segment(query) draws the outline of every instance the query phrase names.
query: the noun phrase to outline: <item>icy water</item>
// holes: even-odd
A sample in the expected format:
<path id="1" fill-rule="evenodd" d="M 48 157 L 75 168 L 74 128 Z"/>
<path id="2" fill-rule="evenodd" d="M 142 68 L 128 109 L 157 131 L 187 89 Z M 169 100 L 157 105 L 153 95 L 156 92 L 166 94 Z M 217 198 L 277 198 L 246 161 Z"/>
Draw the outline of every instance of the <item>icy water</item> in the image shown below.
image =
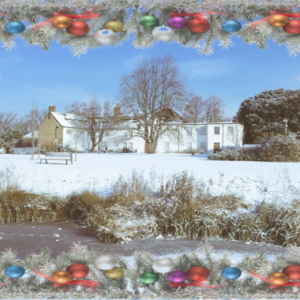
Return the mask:
<path id="1" fill-rule="evenodd" d="M 60 253 L 69 251 L 73 242 L 80 242 L 85 245 L 90 249 L 94 248 L 107 253 L 117 253 L 123 256 L 132 256 L 136 250 L 142 250 L 148 251 L 158 256 L 170 254 L 179 254 L 197 250 L 198 248 L 207 244 L 212 245 L 215 253 L 228 251 L 233 254 L 237 252 L 247 254 L 254 254 L 263 249 L 268 255 L 279 255 L 287 253 L 287 248 L 279 246 L 271 245 L 253 244 L 237 241 L 230 241 L 222 239 L 212 239 L 206 242 L 199 240 L 189 240 L 185 238 L 161 237 L 151 237 L 144 239 L 135 239 L 124 245 L 109 244 L 105 244 L 95 235 L 95 231 L 88 228 L 82 227 L 72 222 L 54 222 L 38 223 L 25 222 L 27 223 L 9 224 L 0 224 L 0 253 L 9 248 L 16 251 L 18 259 L 24 259 L 28 254 L 35 253 L 39 253 L 41 249 L 48 247 L 51 251 L 51 255 L 54 259 Z"/>

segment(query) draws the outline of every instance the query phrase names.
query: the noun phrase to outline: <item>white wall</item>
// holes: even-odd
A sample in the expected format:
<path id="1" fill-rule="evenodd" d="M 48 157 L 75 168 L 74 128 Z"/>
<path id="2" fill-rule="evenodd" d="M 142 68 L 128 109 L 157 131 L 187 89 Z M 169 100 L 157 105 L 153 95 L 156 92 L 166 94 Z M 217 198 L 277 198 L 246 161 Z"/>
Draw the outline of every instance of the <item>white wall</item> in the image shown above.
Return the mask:
<path id="1" fill-rule="evenodd" d="M 75 150 L 76 133 L 75 129 L 69 128 L 63 128 L 63 144 L 64 146 L 68 146 Z M 85 132 L 80 135 L 80 137 L 78 134 L 77 149 L 79 151 L 87 151 L 90 149 L 91 145 L 91 141 L 89 136 L 87 132 Z M 69 131 L 72 133 L 67 133 L 67 131 Z"/>
<path id="2" fill-rule="evenodd" d="M 233 130 L 237 130 L 236 127 L 237 126 L 239 130 L 243 131 L 243 126 L 239 124 L 229 123 L 217 123 L 213 124 L 208 124 L 207 127 L 207 133 L 208 131 L 207 140 L 207 152 L 212 153 L 214 149 L 214 143 L 219 143 L 220 145 L 220 149 L 225 150 L 226 150 L 230 147 L 235 147 L 235 144 L 228 137 L 228 127 L 233 127 Z M 219 127 L 219 135 L 215 134 L 215 127 Z M 241 138 L 238 148 L 239 150 L 242 146 L 242 139 Z"/>
<path id="3" fill-rule="evenodd" d="M 181 137 L 179 140 L 177 135 L 173 136 L 163 135 L 158 141 L 157 153 L 176 152 L 181 152 L 190 148 L 210 153 L 213 152 L 214 147 L 214 143 L 220 143 L 220 149 L 225 150 L 229 147 L 235 147 L 234 143 L 228 139 L 227 133 L 229 125 L 230 126 L 235 128 L 236 124 L 232 123 L 211 123 L 207 124 L 189 124 L 191 125 L 184 124 L 185 128 L 188 128 L 189 132 L 188 132 L 180 126 L 179 127 Z M 100 145 L 95 149 L 98 150 L 110 150 L 114 150 L 112 151 L 121 150 L 125 145 L 122 143 L 126 143 L 127 148 L 129 148 L 140 153 L 145 153 L 145 141 L 139 137 L 133 137 L 118 143 L 124 135 L 125 131 L 120 130 L 118 131 L 109 131 L 109 136 L 105 135 L 104 136 Z M 68 145 L 75 149 L 75 129 L 65 128 L 63 129 L 64 139 L 64 145 Z M 90 138 L 87 132 L 79 138 L 78 145 L 78 150 L 83 151 L 89 150 L 91 146 Z M 220 134 L 216 135 L 214 132 L 214 127 L 219 127 Z M 205 135 L 201 135 L 201 128 L 205 128 Z M 74 134 L 67 134 L 67 130 L 72 130 Z M 238 124 L 239 128 L 243 129 L 242 125 Z M 241 140 L 239 148 L 243 146 Z M 175 124 L 176 129 L 178 128 Z"/>

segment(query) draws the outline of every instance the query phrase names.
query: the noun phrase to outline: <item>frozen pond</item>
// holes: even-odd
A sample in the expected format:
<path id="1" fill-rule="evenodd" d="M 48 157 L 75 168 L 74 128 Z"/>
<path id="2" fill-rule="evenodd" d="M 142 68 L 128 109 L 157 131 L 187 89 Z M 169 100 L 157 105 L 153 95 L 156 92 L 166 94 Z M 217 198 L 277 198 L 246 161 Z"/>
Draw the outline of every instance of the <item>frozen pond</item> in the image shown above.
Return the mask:
<path id="1" fill-rule="evenodd" d="M 108 244 L 103 244 L 95 235 L 93 230 L 85 228 L 71 222 L 56 222 L 34 223 L 27 222 L 16 224 L 0 224 L 0 252 L 6 251 L 4 249 L 10 248 L 18 253 L 17 258 L 24 259 L 28 254 L 35 253 L 39 253 L 42 248 L 48 247 L 51 251 L 51 255 L 54 259 L 60 253 L 68 251 L 73 242 L 80 241 L 82 245 L 87 245 L 89 250 L 93 248 L 108 253 L 117 253 L 123 256 L 131 256 L 136 250 L 143 250 L 151 252 L 155 255 L 160 256 L 171 254 L 180 254 L 195 250 L 204 245 L 205 241 L 195 240 L 189 240 L 185 238 L 161 237 L 150 237 L 146 239 L 135 239 L 124 245 Z M 213 239 L 208 241 L 208 244 L 213 245 L 215 253 L 223 253 L 227 251 L 234 256 L 237 251 L 240 255 L 247 254 L 254 254 L 261 250 L 265 250 L 268 255 L 278 255 L 286 253 L 287 248 L 272 245 L 268 246 L 264 245 L 253 244 L 237 241 L 229 241 L 222 239 Z"/>

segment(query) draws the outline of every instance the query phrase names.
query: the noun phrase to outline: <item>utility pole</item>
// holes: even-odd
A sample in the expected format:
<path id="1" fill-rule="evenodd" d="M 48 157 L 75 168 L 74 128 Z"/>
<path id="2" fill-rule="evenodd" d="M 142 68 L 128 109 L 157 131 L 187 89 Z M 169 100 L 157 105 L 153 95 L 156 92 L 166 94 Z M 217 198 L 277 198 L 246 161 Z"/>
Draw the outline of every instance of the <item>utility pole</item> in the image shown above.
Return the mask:
<path id="1" fill-rule="evenodd" d="M 287 133 L 288 124 L 287 123 L 288 121 L 285 117 L 283 120 L 285 128 L 285 135 L 286 137 Z"/>

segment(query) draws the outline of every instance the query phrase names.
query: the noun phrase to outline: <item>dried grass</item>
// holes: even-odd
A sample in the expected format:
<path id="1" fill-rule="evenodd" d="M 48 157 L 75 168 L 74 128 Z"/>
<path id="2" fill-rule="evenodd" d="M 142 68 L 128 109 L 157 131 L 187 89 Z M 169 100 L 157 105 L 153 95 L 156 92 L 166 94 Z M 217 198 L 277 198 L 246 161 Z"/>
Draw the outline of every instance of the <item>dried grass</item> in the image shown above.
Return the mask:
<path id="1" fill-rule="evenodd" d="M 202 239 L 218 237 L 246 241 L 271 243 L 283 246 L 300 245 L 300 218 L 299 213 L 300 201 L 296 200 L 289 206 L 281 206 L 277 203 L 269 205 L 263 202 L 251 206 L 244 203 L 242 198 L 232 195 L 213 196 L 206 192 L 203 184 L 185 172 L 174 176 L 167 181 L 163 181 L 159 190 L 154 190 L 154 181 L 159 180 L 153 172 L 152 184 L 145 180 L 142 174 L 133 172 L 130 178 L 119 177 L 112 187 L 112 193 L 108 196 L 102 197 L 93 192 L 87 190 L 80 193 L 71 195 L 65 199 L 57 197 L 48 197 L 22 191 L 14 184 L 15 180 L 13 169 L 8 169 L 0 174 L 0 183 L 2 183 L 0 191 L 0 223 L 11 223 L 29 221 L 67 221 L 71 220 L 96 229 L 99 238 L 106 243 L 127 243 L 129 239 L 146 237 L 152 235 L 171 235 L 175 237 L 183 236 L 193 239 Z M 239 209 L 245 209 L 247 213 L 240 214 Z M 285 187 L 289 187 L 288 181 Z"/>

